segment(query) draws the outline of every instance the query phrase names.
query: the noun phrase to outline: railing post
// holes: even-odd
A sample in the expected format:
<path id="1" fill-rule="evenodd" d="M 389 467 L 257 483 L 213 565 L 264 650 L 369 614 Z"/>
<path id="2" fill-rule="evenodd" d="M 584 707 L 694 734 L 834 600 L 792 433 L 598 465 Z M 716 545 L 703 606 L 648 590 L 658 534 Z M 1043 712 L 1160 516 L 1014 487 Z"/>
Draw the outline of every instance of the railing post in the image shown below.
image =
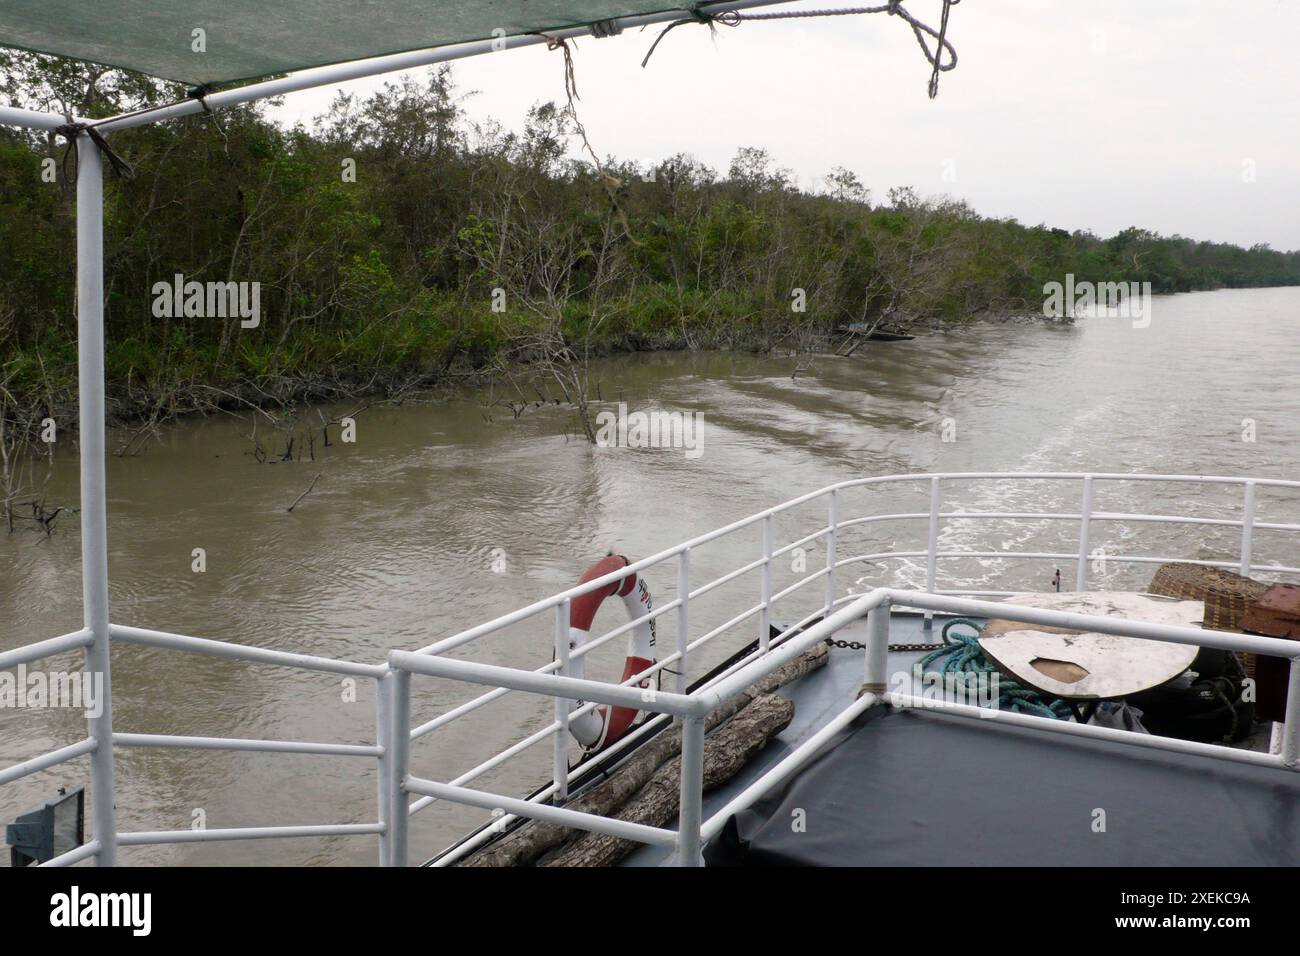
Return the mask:
<path id="1" fill-rule="evenodd" d="M 1290 659 L 1287 703 L 1284 716 L 1285 722 L 1283 728 L 1280 755 L 1283 766 L 1296 771 L 1300 771 L 1300 657 Z"/>
<path id="2" fill-rule="evenodd" d="M 762 537 L 763 563 L 761 567 L 761 597 L 762 607 L 759 617 L 758 645 L 761 652 L 765 652 L 768 648 L 770 639 L 770 602 L 772 590 L 771 564 L 773 548 L 773 515 L 768 514 L 763 521 Z"/>
<path id="3" fill-rule="evenodd" d="M 883 695 L 887 688 L 887 667 L 891 606 L 890 602 L 885 601 L 869 611 L 867 618 L 867 645 L 865 655 L 865 675 L 863 691 Z"/>
<path id="4" fill-rule="evenodd" d="M 931 480 L 927 551 L 927 568 L 926 591 L 933 594 L 937 585 L 937 555 L 939 520 L 941 501 L 940 479 L 934 476 Z M 924 630 L 931 630 L 933 623 L 933 611 L 926 610 L 924 614 Z"/>
<path id="5" fill-rule="evenodd" d="M 1088 576 L 1088 557 L 1090 522 L 1093 506 L 1093 487 L 1091 475 L 1084 475 L 1081 508 L 1081 521 L 1077 556 L 1076 591 L 1081 592 L 1087 590 Z"/>
<path id="6" fill-rule="evenodd" d="M 90 760 L 93 837 L 100 845 L 96 863 L 104 867 L 116 864 L 115 779 L 113 746 L 106 519 L 103 290 L 103 176 L 101 150 L 84 131 L 77 138 L 76 216 L 77 220 L 77 283 L 82 577 L 84 623 L 94 636 L 85 653 L 85 669 L 89 675 L 102 675 L 102 708 L 99 716 L 89 718 L 89 735 L 97 743 Z"/>
<path id="7" fill-rule="evenodd" d="M 407 867 L 408 853 L 409 808 L 404 784 L 409 772 L 410 742 L 410 672 L 396 668 L 385 680 L 391 679 L 390 726 L 388 738 L 391 744 L 391 756 L 388 762 L 390 806 L 388 822 L 389 850 L 389 866 Z"/>
<path id="8" fill-rule="evenodd" d="M 1249 480 L 1245 484 L 1245 490 L 1243 506 L 1243 522 L 1241 542 L 1240 575 L 1249 576 L 1251 569 L 1252 558 L 1253 528 L 1255 520 L 1256 506 L 1256 483 Z"/>
<path id="9" fill-rule="evenodd" d="M 828 616 L 833 611 L 835 599 L 835 570 L 837 551 L 838 504 L 837 489 L 832 489 L 830 493 L 828 512 L 828 532 L 826 542 L 826 598 L 823 616 Z"/>
<path id="10" fill-rule="evenodd" d="M 558 724 L 553 741 L 553 777 L 554 789 L 553 802 L 557 805 L 568 800 L 568 757 L 569 723 L 572 701 L 558 696 L 554 700 L 554 717 Z M 556 607 L 555 634 L 555 654 L 559 664 L 558 675 L 569 677 L 570 665 L 570 600 L 566 599 Z"/>
<path id="11" fill-rule="evenodd" d="M 677 693 L 686 695 L 689 684 L 688 661 L 689 627 L 689 610 L 688 606 L 690 589 L 689 581 L 690 563 L 690 547 L 685 547 L 679 557 L 677 583 L 677 592 L 680 603 L 677 611 L 676 620 L 678 660 L 675 687 Z"/>
<path id="12" fill-rule="evenodd" d="M 677 860 L 677 865 L 684 867 L 698 867 L 704 865 L 701 850 L 702 803 L 703 791 L 703 754 L 705 731 L 703 718 L 692 716 L 684 719 L 682 739 Z"/>
<path id="13" fill-rule="evenodd" d="M 375 680 L 376 694 L 376 743 L 384 751 L 377 761 L 378 769 L 377 800 L 378 822 L 385 826 L 379 840 L 379 860 L 381 868 L 392 865 L 392 826 L 391 822 L 393 803 L 391 762 L 393 758 L 392 751 L 392 729 L 393 677 L 391 672 Z"/>

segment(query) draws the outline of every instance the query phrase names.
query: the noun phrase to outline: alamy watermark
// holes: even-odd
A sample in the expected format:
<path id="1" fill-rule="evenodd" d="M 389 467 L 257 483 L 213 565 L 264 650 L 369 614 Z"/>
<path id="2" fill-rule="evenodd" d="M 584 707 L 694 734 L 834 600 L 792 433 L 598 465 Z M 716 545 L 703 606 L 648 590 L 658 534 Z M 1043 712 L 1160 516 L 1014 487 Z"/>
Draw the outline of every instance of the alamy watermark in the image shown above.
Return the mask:
<path id="1" fill-rule="evenodd" d="M 1151 321 L 1151 282 L 1112 282 L 1094 283 L 1087 280 L 1076 282 L 1073 273 L 1067 273 L 1064 284 L 1053 280 L 1044 284 L 1043 316 L 1047 318 L 1124 318 L 1132 320 L 1134 328 L 1147 328 Z"/>
<path id="2" fill-rule="evenodd" d="M 97 718 L 104 712 L 103 672 L 79 672 L 28 670 L 25 664 L 19 664 L 12 672 L 0 670 L 0 709 L 35 709 L 58 708 L 82 709 L 88 718 Z"/>
<path id="3" fill-rule="evenodd" d="M 605 448 L 623 447 L 634 448 L 682 448 L 689 459 L 699 458 L 703 454 L 704 440 L 704 418 L 702 412 L 663 411 L 659 410 L 629 412 L 627 403 L 619 402 L 617 411 L 601 411 L 596 416 L 596 445 Z"/>
<path id="4" fill-rule="evenodd" d="M 260 323 L 260 282 L 211 281 L 204 283 L 194 280 L 186 281 L 183 274 L 177 273 L 171 282 L 157 281 L 152 288 L 153 299 L 152 314 L 158 318 L 200 317 L 205 318 L 240 318 L 241 328 L 257 328 Z"/>
<path id="5" fill-rule="evenodd" d="M 999 676 L 996 672 L 924 672 L 919 662 L 911 671 L 899 671 L 890 676 L 890 691 L 904 696 L 898 707 L 940 708 L 945 702 L 969 705 L 980 708 L 980 717 L 993 717 L 1000 697 Z"/>
<path id="6" fill-rule="evenodd" d="M 152 894 L 147 892 L 107 892 L 81 891 L 78 885 L 72 885 L 68 891 L 54 894 L 50 899 L 51 910 L 49 918 L 50 925 L 57 928 L 102 927 L 129 928 L 135 937 L 150 936 L 151 924 Z"/>

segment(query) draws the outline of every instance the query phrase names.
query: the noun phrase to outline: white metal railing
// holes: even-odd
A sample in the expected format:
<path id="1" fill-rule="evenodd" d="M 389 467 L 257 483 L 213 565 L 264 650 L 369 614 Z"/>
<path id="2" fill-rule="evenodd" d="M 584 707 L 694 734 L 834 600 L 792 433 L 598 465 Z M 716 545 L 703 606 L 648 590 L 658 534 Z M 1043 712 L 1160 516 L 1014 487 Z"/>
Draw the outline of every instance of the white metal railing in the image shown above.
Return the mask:
<path id="1" fill-rule="evenodd" d="M 1076 588 L 1087 588 L 1092 524 L 1105 521 L 1241 528 L 1240 552 L 1234 561 L 1107 553 L 1110 562 L 1159 563 L 1174 560 L 1281 575 L 1300 575 L 1300 567 L 1254 562 L 1255 531 L 1300 532 L 1298 523 L 1257 520 L 1258 488 L 1300 490 L 1300 481 L 1225 477 L 1066 473 L 950 473 L 880 476 L 839 482 L 755 514 L 412 652 L 393 650 L 384 663 L 370 664 L 260 648 L 114 624 L 105 629 L 110 640 L 269 665 L 367 678 L 376 682 L 375 742 L 337 743 L 114 732 L 100 717 L 86 739 L 0 771 L 0 785 L 89 754 L 96 814 L 93 841 L 51 862 L 63 866 L 91 856 L 110 864 L 119 846 L 285 837 L 367 835 L 379 837 L 381 864 L 405 864 L 409 817 L 440 800 L 497 811 L 502 827 L 516 817 L 532 817 L 675 849 L 681 864 L 699 863 L 700 845 L 717 831 L 719 817 L 700 820 L 704 715 L 726 699 L 855 619 L 868 616 L 867 684 L 876 685 L 874 699 L 906 704 L 906 696 L 885 694 L 882 681 L 890 605 L 933 612 L 984 615 L 1292 658 L 1291 692 L 1280 754 L 1262 754 L 1115 731 L 994 711 L 997 719 L 1044 729 L 1296 769 L 1300 744 L 1295 644 L 1266 638 L 1048 611 L 974 599 L 1011 593 L 938 588 L 940 562 L 961 558 L 1005 558 L 1077 562 Z M 117 747 L 189 748 L 356 757 L 378 762 L 375 822 L 121 833 L 103 825 L 104 805 L 112 806 L 113 751 Z M 682 818 L 676 831 L 595 817 L 562 807 L 571 783 L 593 766 L 612 761 L 672 718 L 683 722 Z M 411 774 L 411 744 L 517 691 L 553 698 L 554 720 L 446 783 Z M 569 651 L 569 608 L 574 599 L 662 565 L 674 569 L 676 598 Z M 1240 518 L 1099 511 L 1094 506 L 1095 488 L 1101 482 L 1157 482 L 1237 486 L 1243 490 Z M 947 520 L 1077 521 L 1076 547 L 1067 552 L 940 550 L 940 531 Z M 568 673 L 572 659 L 590 654 L 638 624 L 670 614 L 677 622 L 673 653 L 620 684 L 574 678 Z M 946 486 L 956 482 L 1076 481 L 1082 492 L 1079 511 L 943 511 Z M 451 658 L 446 654 L 545 614 L 553 615 L 556 659 L 540 668 L 525 670 Z M 574 769 L 568 763 L 570 721 L 602 704 L 629 707 L 656 715 L 614 745 Z M 552 744 L 552 781 L 527 801 L 470 787 L 475 780 L 547 740 Z M 838 594 L 837 572 L 847 567 L 892 558 L 925 558 L 925 588 L 917 590 L 878 588 L 865 595 Z M 888 521 L 925 522 L 926 548 L 841 556 L 846 531 Z M 760 556 L 692 588 L 692 555 L 705 545 L 755 528 L 760 532 Z M 436 677 L 492 688 L 412 728 L 411 675 Z M 849 491 L 911 483 L 928 492 L 929 510 L 843 515 Z M 701 648 L 730 633 L 742 647 L 753 642 L 750 619 L 759 627 L 757 647 L 688 695 L 688 674 Z M 83 648 L 93 671 L 98 632 L 88 616 L 87 628 L 0 654 L 0 669 Z M 705 598 L 757 571 L 757 603 L 708 628 L 690 613 Z M 777 591 L 773 583 L 773 562 L 820 539 L 825 541 L 825 565 Z M 826 524 L 778 547 L 774 519 L 819 501 L 826 506 Z M 774 608 L 823 580 L 812 609 L 771 637 Z M 648 691 L 634 686 L 666 669 L 676 674 L 675 691 Z M 773 785 L 796 768 L 807 744 L 758 782 Z M 438 861 L 448 864 L 493 836 L 486 830 Z M 830 724 L 837 728 L 870 703 L 857 701 Z M 106 713 L 111 713 L 112 682 L 105 666 Z M 956 716 L 972 716 L 955 703 L 943 708 Z"/>
<path id="2" fill-rule="evenodd" d="M 390 652 L 389 664 L 398 670 L 574 700 L 583 699 L 682 717 L 684 725 L 680 787 L 680 815 L 677 831 L 641 825 L 406 775 L 393 789 L 611 835 L 641 843 L 675 848 L 678 866 L 699 865 L 701 844 L 719 833 L 729 816 L 756 800 L 799 768 L 823 741 L 872 704 L 881 701 L 900 706 L 936 707 L 955 716 L 997 720 L 1037 729 L 1291 770 L 1300 769 L 1300 662 L 1293 641 L 974 600 L 899 589 L 881 588 L 853 598 L 850 604 L 707 687 L 688 695 L 642 692 L 632 688 L 473 662 L 399 651 Z M 1285 730 L 1279 754 L 1262 753 L 932 700 L 884 691 L 891 605 L 902 605 L 955 614 L 1002 617 L 1023 622 L 1291 658 Z M 709 820 L 702 818 L 703 719 L 719 705 L 864 614 L 868 619 L 865 683 L 867 691 L 822 730 Z"/>
<path id="3" fill-rule="evenodd" d="M 779 762 L 713 814 L 702 826 L 701 839 L 706 842 L 719 834 L 730 817 L 747 808 L 789 778 L 821 751 L 822 746 L 871 706 L 880 703 L 938 711 L 951 716 L 1015 725 L 1042 731 L 1300 772 L 1300 656 L 1295 655 L 1295 642 L 1241 634 L 980 601 L 895 589 L 879 589 L 855 600 L 853 610 L 867 613 L 868 629 L 865 675 L 866 691 Z M 1290 658 L 1288 701 L 1279 753 L 1264 753 L 993 709 L 885 691 L 891 603 L 962 615 L 993 616 L 1023 622 Z"/>

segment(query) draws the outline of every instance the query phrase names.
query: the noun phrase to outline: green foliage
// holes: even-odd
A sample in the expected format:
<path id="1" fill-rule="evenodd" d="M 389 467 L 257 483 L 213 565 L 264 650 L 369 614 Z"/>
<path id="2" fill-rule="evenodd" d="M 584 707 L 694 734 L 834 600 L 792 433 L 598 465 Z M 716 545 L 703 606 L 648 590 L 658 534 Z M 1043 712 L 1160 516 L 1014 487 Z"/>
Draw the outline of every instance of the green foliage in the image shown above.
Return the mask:
<path id="1" fill-rule="evenodd" d="M 1156 292 L 1300 283 L 1300 254 L 1161 236 L 1132 227 L 1111 238 L 980 217 L 959 201 L 922 199 L 912 188 L 893 189 L 879 206 L 853 172 L 835 166 L 817 191 L 802 191 L 762 148 L 741 148 L 724 176 L 681 154 L 651 169 L 610 158 L 601 171 L 567 159 L 574 129 L 566 112 L 548 103 L 532 108 L 520 133 L 467 124 L 448 69 L 387 86 L 366 100 L 341 95 L 313 129 L 283 129 L 252 106 L 114 134 L 113 143 L 139 170 L 129 182 L 108 176 L 105 237 L 106 367 L 112 397 L 123 412 L 148 407 L 197 383 L 240 394 L 306 394 L 320 381 L 374 385 L 395 380 L 429 382 L 562 342 L 593 352 L 676 347 L 760 347 L 825 332 L 846 321 L 957 322 L 985 314 L 1039 311 L 1049 280 L 1150 281 Z M 0 382 L 28 403 L 75 394 L 75 243 L 72 184 L 63 177 L 64 144 L 51 135 L 0 131 Z M 17 105 L 101 115 L 177 98 L 176 88 L 115 71 L 25 54 L 0 56 L 0 93 Z M 237 320 L 155 317 L 153 285 L 180 274 L 188 280 L 260 282 L 262 318 L 257 329 L 241 329 Z M 803 290 L 806 311 L 791 309 L 795 290 Z M 493 310 L 494 296 L 504 293 L 505 311 Z"/>

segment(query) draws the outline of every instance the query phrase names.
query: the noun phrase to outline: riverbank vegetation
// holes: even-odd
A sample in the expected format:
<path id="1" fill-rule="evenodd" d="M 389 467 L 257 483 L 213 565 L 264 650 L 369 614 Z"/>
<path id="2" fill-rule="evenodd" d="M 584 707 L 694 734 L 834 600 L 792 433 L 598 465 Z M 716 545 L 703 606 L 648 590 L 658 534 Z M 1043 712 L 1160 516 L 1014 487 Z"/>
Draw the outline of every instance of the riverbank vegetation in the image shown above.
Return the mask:
<path id="1" fill-rule="evenodd" d="M 712 170 L 681 152 L 650 168 L 613 158 L 574 160 L 575 118 L 568 105 L 539 104 L 516 130 L 467 120 L 448 68 L 388 86 L 365 100 L 340 97 L 313 128 L 285 129 L 251 106 L 112 134 L 110 143 L 137 169 L 133 179 L 106 174 L 106 369 L 111 413 L 118 419 L 152 420 L 232 402 L 268 405 L 369 393 L 398 395 L 465 376 L 526 367 L 575 405 L 586 401 L 585 358 L 599 353 L 666 348 L 812 349 L 838 325 L 879 320 L 924 327 L 988 316 L 1041 313 L 1044 284 L 1065 277 L 1102 282 L 1150 281 L 1155 292 L 1300 283 L 1300 254 L 1167 237 L 1133 228 L 1109 238 L 981 216 L 958 199 L 922 197 L 908 187 L 873 196 L 847 168 L 835 167 L 818 184 L 802 186 L 761 147 L 740 148 L 727 170 Z M 8 440 L 31 435 L 47 415 L 70 427 L 76 380 L 74 164 L 56 135 L 0 130 L 0 395 Z M 0 55 L 0 94 L 17 106 L 99 117 L 179 98 L 184 90 L 136 76 L 27 54 Z M 184 281 L 261 283 L 257 327 L 243 329 L 237 319 L 158 315 L 155 284 Z"/>

